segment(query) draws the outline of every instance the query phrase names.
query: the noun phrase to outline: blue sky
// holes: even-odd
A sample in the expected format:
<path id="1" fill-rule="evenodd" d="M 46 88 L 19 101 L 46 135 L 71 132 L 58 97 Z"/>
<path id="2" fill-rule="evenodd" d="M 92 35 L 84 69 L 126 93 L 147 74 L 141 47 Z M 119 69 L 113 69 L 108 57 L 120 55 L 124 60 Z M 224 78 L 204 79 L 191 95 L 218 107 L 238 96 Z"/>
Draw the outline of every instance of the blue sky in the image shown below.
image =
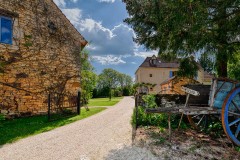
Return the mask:
<path id="1" fill-rule="evenodd" d="M 90 52 L 91 58 L 91 62 L 95 68 L 98 75 L 105 68 L 112 68 L 118 71 L 129 75 L 133 77 L 136 70 L 141 63 L 142 63 L 146 56 L 151 56 L 157 52 L 155 51 L 148 51 L 144 50 L 142 46 L 139 46 L 133 42 L 132 37 L 134 37 L 134 31 L 125 23 L 122 21 L 128 16 L 127 12 L 125 8 L 125 4 L 120 0 L 54 0 L 54 1 L 80 33 L 82 34 L 89 43 L 90 44 L 86 47 Z"/>

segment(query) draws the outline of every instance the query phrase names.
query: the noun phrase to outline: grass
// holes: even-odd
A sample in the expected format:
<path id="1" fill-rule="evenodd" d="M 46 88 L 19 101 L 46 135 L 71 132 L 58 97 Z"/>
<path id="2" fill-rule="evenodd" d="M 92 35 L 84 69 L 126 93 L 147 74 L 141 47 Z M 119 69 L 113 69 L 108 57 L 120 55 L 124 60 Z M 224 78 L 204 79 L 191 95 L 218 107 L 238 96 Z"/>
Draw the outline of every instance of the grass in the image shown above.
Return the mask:
<path id="1" fill-rule="evenodd" d="M 90 99 L 88 106 L 112 106 L 119 102 L 123 97 L 113 97 L 111 101 L 109 101 L 109 98 L 98 98 Z"/>
<path id="2" fill-rule="evenodd" d="M 38 116 L 25 118 L 21 118 L 12 120 L 4 121 L 0 121 L 0 145 L 13 142 L 31 135 L 35 135 L 41 133 L 52 130 L 55 128 L 83 119 L 95 114 L 96 114 L 106 109 L 106 108 L 101 107 L 103 108 L 91 108 L 89 112 L 84 109 L 81 110 L 81 115 L 74 116 L 66 118 L 63 118 L 55 121 L 49 122 L 47 120 L 47 116 Z"/>

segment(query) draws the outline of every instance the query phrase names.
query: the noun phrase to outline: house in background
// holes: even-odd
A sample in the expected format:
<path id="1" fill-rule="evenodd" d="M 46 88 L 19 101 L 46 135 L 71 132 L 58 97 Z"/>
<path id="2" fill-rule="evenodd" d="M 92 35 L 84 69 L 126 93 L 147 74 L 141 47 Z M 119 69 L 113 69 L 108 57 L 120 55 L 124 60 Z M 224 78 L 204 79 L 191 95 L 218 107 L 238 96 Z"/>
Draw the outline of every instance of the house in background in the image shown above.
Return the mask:
<path id="1" fill-rule="evenodd" d="M 21 1 L 11 0 L 0 0 L 0 63 L 5 65 L 1 68 L 0 79 L 0 113 L 11 115 L 20 115 L 23 113 L 39 114 L 47 111 L 47 97 L 48 93 L 60 94 L 64 93 L 73 94 L 75 95 L 80 88 L 80 53 L 87 43 L 83 36 L 79 33 L 52 0 L 25 0 Z"/>
<path id="2" fill-rule="evenodd" d="M 155 94 L 160 93 L 161 89 L 161 85 L 162 83 L 170 78 L 174 77 L 179 69 L 180 64 L 178 61 L 168 62 L 163 61 L 159 58 L 154 55 L 151 57 L 147 57 L 144 61 L 139 67 L 135 73 L 135 82 L 138 83 L 147 83 L 152 84 L 155 86 L 149 88 L 149 93 Z M 204 83 L 204 71 L 202 67 L 200 65 L 199 68 L 196 78 L 194 79 L 200 83 Z"/>
<path id="3" fill-rule="evenodd" d="M 209 73 L 205 71 L 204 72 L 204 80 L 203 84 L 207 85 L 211 85 L 212 83 L 212 79 L 216 77 L 214 75 Z"/>

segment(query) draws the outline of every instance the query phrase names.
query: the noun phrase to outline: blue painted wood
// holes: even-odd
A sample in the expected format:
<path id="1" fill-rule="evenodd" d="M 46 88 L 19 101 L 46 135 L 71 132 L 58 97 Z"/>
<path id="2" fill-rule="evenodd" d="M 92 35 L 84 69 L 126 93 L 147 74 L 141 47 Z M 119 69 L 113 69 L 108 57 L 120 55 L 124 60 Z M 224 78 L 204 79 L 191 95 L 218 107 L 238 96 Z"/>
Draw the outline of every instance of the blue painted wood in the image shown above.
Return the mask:
<path id="1" fill-rule="evenodd" d="M 13 31 L 12 26 L 12 20 L 7 18 L 1 17 L 1 43 L 12 44 L 12 29 Z"/>
<path id="2" fill-rule="evenodd" d="M 214 99 L 214 103 L 213 107 L 220 109 L 222 108 L 223 103 L 229 92 L 235 88 L 235 84 L 231 82 L 226 82 L 221 80 L 217 80 L 217 87 L 216 91 L 218 91 L 215 96 Z M 210 95 L 213 96 L 215 95 Z"/>
<path id="3" fill-rule="evenodd" d="M 240 111 L 235 107 L 234 109 L 233 106 L 234 106 L 232 102 L 236 102 L 236 105 L 240 106 L 240 88 L 237 88 L 236 90 L 231 93 L 230 97 L 228 97 L 226 105 L 224 108 L 224 122 L 223 126 L 225 129 L 226 133 L 231 140 L 237 145 L 240 146 L 240 140 L 238 135 L 240 130 L 240 118 L 234 118 L 236 119 L 230 122 L 229 119 L 229 111 L 233 111 L 238 114 L 240 114 Z M 232 125 L 237 125 L 236 127 L 236 131 L 233 130 Z"/>

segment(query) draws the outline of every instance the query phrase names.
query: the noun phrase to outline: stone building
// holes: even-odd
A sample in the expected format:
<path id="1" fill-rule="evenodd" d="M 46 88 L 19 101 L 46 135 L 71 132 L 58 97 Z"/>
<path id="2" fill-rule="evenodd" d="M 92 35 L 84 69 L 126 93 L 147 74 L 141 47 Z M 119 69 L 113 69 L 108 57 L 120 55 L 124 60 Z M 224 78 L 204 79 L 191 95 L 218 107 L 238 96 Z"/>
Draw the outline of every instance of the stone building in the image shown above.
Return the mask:
<path id="1" fill-rule="evenodd" d="M 47 97 L 48 93 L 60 94 L 61 93 L 76 94 L 80 87 L 80 53 L 87 43 L 83 36 L 79 33 L 52 0 L 0 0 L 0 73 L 0 109 L 1 113 L 11 115 L 11 114 L 20 115 L 25 113 L 38 114 L 47 111 Z"/>

